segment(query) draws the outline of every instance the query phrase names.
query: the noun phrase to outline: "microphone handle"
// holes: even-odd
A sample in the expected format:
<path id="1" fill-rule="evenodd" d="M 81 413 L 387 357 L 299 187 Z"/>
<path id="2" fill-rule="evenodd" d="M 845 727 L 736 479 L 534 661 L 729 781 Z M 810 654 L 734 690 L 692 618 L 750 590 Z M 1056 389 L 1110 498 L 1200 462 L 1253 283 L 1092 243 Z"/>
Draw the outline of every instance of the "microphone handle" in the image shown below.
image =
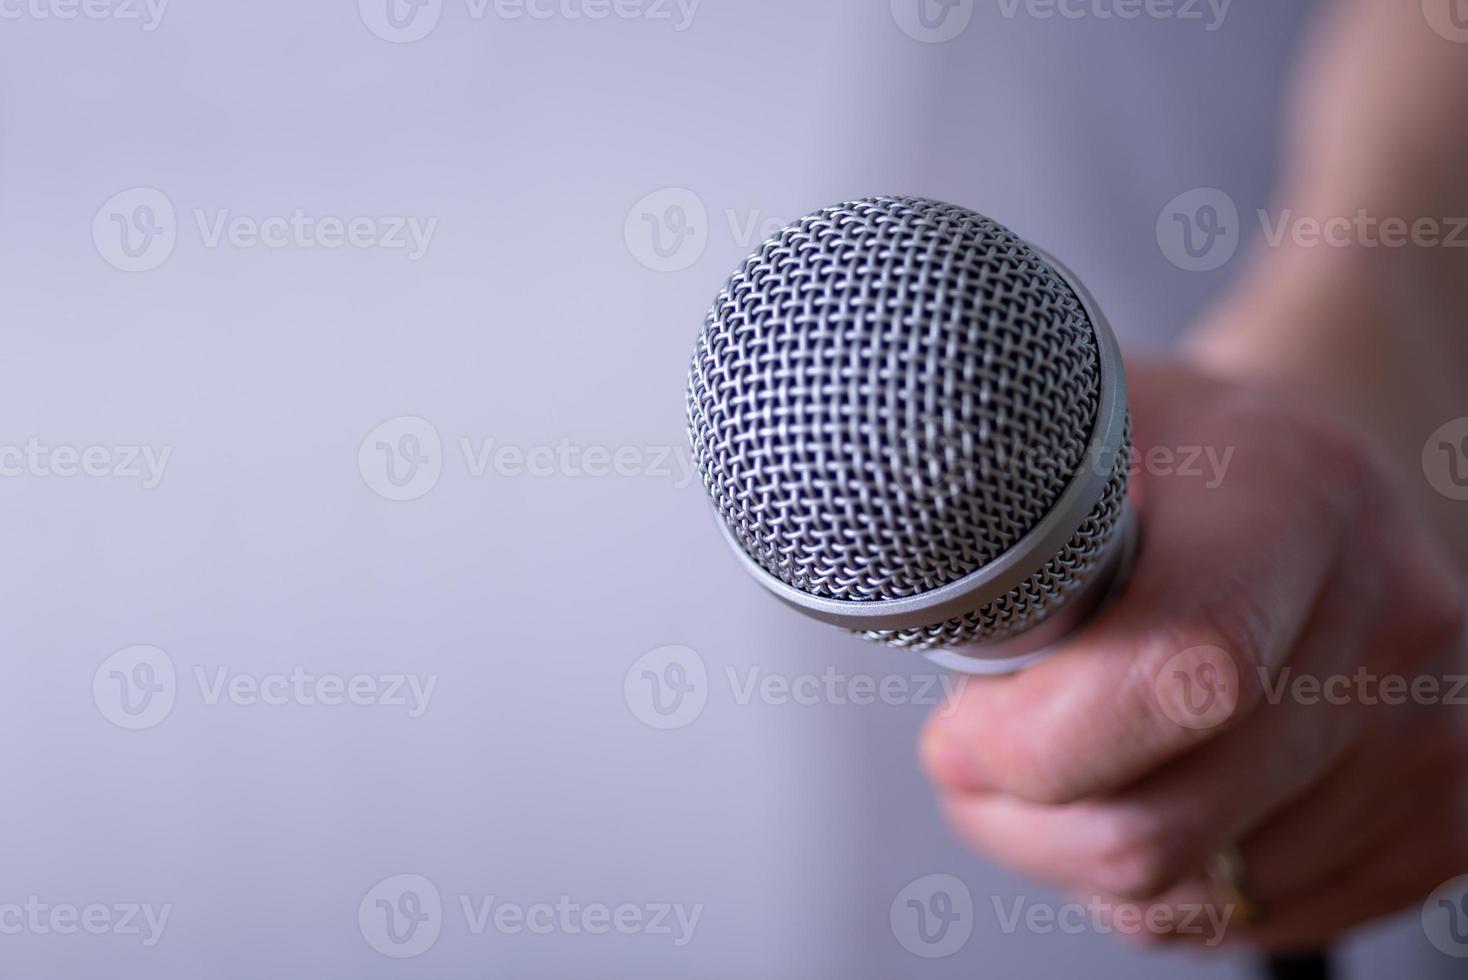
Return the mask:
<path id="1" fill-rule="evenodd" d="M 1272 957 L 1267 960 L 1264 976 L 1267 980 L 1329 980 L 1332 973 L 1328 952 L 1323 951 L 1314 953 Z"/>

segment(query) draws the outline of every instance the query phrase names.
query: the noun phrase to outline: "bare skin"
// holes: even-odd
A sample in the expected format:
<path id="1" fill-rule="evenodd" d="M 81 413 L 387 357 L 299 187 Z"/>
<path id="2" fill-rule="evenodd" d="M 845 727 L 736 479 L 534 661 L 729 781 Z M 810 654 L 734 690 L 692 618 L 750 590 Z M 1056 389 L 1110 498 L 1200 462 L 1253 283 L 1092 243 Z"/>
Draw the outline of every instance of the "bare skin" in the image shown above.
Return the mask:
<path id="1" fill-rule="evenodd" d="M 1019 676 L 970 683 L 925 729 L 920 755 L 961 838 L 1011 867 L 1086 895 L 1178 907 L 1223 901 L 1202 870 L 1211 854 L 1237 843 L 1249 868 L 1251 889 L 1269 912 L 1258 924 L 1230 927 L 1227 939 L 1278 949 L 1307 949 L 1418 902 L 1449 878 L 1468 872 L 1468 706 L 1452 703 L 1452 677 L 1468 673 L 1468 505 L 1439 494 L 1424 477 L 1421 459 L 1427 436 L 1450 419 L 1468 416 L 1468 248 L 1281 245 L 1255 257 L 1234 291 L 1195 332 L 1182 358 L 1169 364 L 1129 366 L 1138 447 L 1209 446 L 1236 450 L 1219 485 L 1141 471 L 1132 489 L 1147 541 L 1125 596 L 1055 656 Z M 1428 26 L 1418 2 L 1349 1 L 1330 4 L 1303 65 L 1292 162 L 1278 207 L 1317 217 L 1447 218 L 1468 213 L 1468 45 L 1447 41 Z M 1189 717 L 1189 678 L 1213 681 L 1207 712 Z M 1293 686 L 1301 677 L 1336 685 L 1326 696 Z"/>

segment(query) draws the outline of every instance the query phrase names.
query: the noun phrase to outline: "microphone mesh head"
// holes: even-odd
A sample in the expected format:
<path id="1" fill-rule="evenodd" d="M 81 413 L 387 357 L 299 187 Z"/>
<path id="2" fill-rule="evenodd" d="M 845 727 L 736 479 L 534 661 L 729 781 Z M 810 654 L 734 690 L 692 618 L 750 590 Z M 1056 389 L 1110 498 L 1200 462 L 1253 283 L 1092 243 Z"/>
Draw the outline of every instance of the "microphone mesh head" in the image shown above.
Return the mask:
<path id="1" fill-rule="evenodd" d="M 744 551 L 769 574 L 807 594 L 833 599 L 876 602 L 922 594 L 977 572 L 1018 542 L 1048 514 L 1085 460 L 1100 404 L 1101 371 L 1097 335 L 1080 300 L 1048 262 L 1005 227 L 967 209 L 915 198 L 872 198 L 823 210 L 784 230 L 744 263 L 717 297 L 694 354 L 687 402 L 694 459 L 719 515 Z M 874 639 L 921 649 L 998 641 L 1034 626 L 1081 584 L 1118 524 L 1128 469 L 1125 452 L 1099 503 L 1065 548 L 1008 595 L 962 617 L 912 630 L 867 632 Z"/>

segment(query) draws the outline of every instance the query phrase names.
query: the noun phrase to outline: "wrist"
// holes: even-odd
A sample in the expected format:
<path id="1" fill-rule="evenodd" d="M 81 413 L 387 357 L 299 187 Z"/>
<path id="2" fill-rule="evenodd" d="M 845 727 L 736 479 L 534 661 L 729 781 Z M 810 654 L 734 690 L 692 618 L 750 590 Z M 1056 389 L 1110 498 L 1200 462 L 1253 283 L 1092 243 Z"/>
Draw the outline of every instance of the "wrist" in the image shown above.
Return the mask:
<path id="1" fill-rule="evenodd" d="M 1316 391 L 1325 398 L 1333 390 L 1344 387 L 1346 395 L 1372 368 L 1378 368 L 1388 330 L 1385 298 L 1390 291 L 1377 281 L 1381 270 L 1355 250 L 1285 248 L 1259 248 L 1240 282 L 1196 328 L 1185 345 L 1185 356 L 1207 372 L 1233 380 Z"/>
<path id="2" fill-rule="evenodd" d="M 1435 492 L 1422 477 L 1423 442 L 1447 420 L 1468 416 L 1468 332 L 1461 329 L 1461 310 L 1468 306 L 1468 278 L 1458 270 L 1464 253 L 1450 250 L 1344 250 L 1295 248 L 1270 250 L 1256 257 L 1240 284 L 1202 323 L 1185 347 L 1185 357 L 1202 372 L 1236 383 L 1266 388 L 1309 401 L 1367 435 L 1419 502 L 1419 513 L 1436 526 L 1464 569 L 1468 569 L 1468 526 L 1462 523 L 1461 506 Z"/>

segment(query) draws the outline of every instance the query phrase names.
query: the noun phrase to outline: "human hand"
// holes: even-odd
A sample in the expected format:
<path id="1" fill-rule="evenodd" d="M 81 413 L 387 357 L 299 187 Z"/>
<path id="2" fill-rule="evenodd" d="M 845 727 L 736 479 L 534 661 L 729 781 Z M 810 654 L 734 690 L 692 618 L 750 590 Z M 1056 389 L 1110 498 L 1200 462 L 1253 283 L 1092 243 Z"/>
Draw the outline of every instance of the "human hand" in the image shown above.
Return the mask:
<path id="1" fill-rule="evenodd" d="M 928 721 L 921 754 L 951 822 L 963 839 L 1005 864 L 1089 897 L 1181 910 L 1224 901 L 1203 871 L 1212 855 L 1237 843 L 1248 871 L 1248 891 L 1268 913 L 1252 925 L 1233 920 L 1226 936 L 1277 949 L 1314 948 L 1356 925 L 1414 903 L 1468 867 L 1468 693 L 1453 678 L 1468 675 L 1464 582 L 1365 440 L 1344 424 L 1268 392 L 1212 380 L 1177 364 L 1129 368 L 1138 457 L 1133 494 L 1144 531 L 1138 562 L 1124 595 L 1053 656 L 1017 676 L 971 682 Z M 1226 470 L 1192 476 L 1178 467 L 1193 447 L 1210 449 Z"/>

